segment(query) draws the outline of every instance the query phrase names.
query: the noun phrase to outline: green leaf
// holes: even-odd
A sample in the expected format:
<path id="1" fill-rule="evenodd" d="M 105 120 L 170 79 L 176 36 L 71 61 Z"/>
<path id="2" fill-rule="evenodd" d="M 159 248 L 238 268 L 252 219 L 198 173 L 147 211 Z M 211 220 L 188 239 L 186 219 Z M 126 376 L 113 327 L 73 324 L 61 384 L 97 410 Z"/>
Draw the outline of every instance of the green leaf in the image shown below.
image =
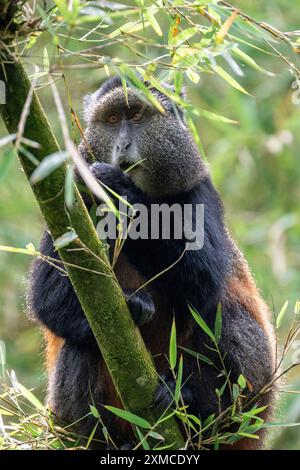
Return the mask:
<path id="1" fill-rule="evenodd" d="M 155 447 L 154 450 L 159 451 L 170 449 L 172 449 L 174 445 L 174 442 L 168 445 Z"/>
<path id="2" fill-rule="evenodd" d="M 219 76 L 229 83 L 232 87 L 249 96 L 251 96 L 236 80 L 232 78 L 230 74 L 224 70 L 221 66 L 217 65 L 216 65 L 211 68 L 219 75 Z"/>
<path id="3" fill-rule="evenodd" d="M 3 154 L 0 161 L 0 181 L 5 178 L 9 171 L 13 163 L 16 153 L 15 148 L 8 148 Z"/>
<path id="4" fill-rule="evenodd" d="M 149 436 L 157 440 L 161 441 L 165 441 L 165 438 L 160 434 L 154 431 L 150 431 L 149 434 Z"/>
<path id="5" fill-rule="evenodd" d="M 128 33 L 128 34 L 136 32 L 144 29 L 150 25 L 149 21 L 145 22 L 140 21 L 138 22 L 134 21 L 136 22 L 131 21 L 121 26 L 111 33 L 110 33 L 108 37 L 113 38 L 119 36 L 120 34 L 124 34 Z"/>
<path id="6" fill-rule="evenodd" d="M 174 396 L 175 400 L 175 403 L 178 403 L 180 396 L 182 383 L 183 373 L 183 359 L 182 354 L 180 357 L 178 369 L 177 378 L 176 383 Z"/>
<path id="7" fill-rule="evenodd" d="M 193 70 L 191 67 L 190 69 L 186 70 L 186 74 L 189 79 L 194 83 L 197 84 L 199 81 L 200 80 L 200 76 L 194 71 Z"/>
<path id="8" fill-rule="evenodd" d="M 226 117 L 212 112 L 204 109 L 196 108 L 191 108 L 191 112 L 197 116 L 206 118 L 212 121 L 225 123 L 228 124 L 238 124 L 238 121 L 234 120 L 231 119 Z"/>
<path id="9" fill-rule="evenodd" d="M 278 329 L 281 325 L 283 319 L 288 307 L 289 301 L 286 301 L 280 311 L 276 319 L 276 326 Z"/>
<path id="10" fill-rule="evenodd" d="M 106 441 L 107 443 L 109 438 L 109 433 L 107 427 L 103 426 L 102 428 L 102 432 L 104 437 Z"/>
<path id="11" fill-rule="evenodd" d="M 282 423 L 278 422 L 280 423 L 266 423 L 261 426 L 264 428 L 269 428 L 278 427 L 283 428 L 296 427 L 300 426 L 300 422 L 296 423 Z"/>
<path id="12" fill-rule="evenodd" d="M 189 309 L 194 318 L 197 323 L 206 334 L 215 342 L 215 337 L 213 333 L 206 323 L 205 322 L 199 313 L 197 312 L 189 305 Z"/>
<path id="13" fill-rule="evenodd" d="M 237 47 L 233 47 L 235 48 L 232 48 L 232 52 L 238 56 L 241 59 L 248 65 L 254 69 L 261 72 L 265 73 L 270 76 L 274 76 L 274 74 L 273 73 L 266 70 L 261 67 L 247 54 L 243 51 Z"/>
<path id="14" fill-rule="evenodd" d="M 99 413 L 96 407 L 92 405 L 90 405 L 90 409 L 92 414 L 95 418 L 99 419 L 100 417 Z"/>
<path id="15" fill-rule="evenodd" d="M 169 360 L 171 369 L 175 369 L 177 361 L 177 348 L 176 331 L 176 327 L 175 320 L 173 319 L 171 331 L 169 346 Z"/>
<path id="16" fill-rule="evenodd" d="M 222 324 L 222 312 L 221 303 L 219 303 L 217 309 L 216 317 L 215 322 L 214 337 L 215 335 L 216 343 L 218 344 L 221 338 Z"/>
<path id="17" fill-rule="evenodd" d="M 0 147 L 4 146 L 14 141 L 16 137 L 16 134 L 14 133 L 15 134 L 11 134 L 1 138 L 0 141 Z"/>
<path id="18" fill-rule="evenodd" d="M 170 37 L 169 42 L 170 45 L 178 45 L 181 43 L 185 42 L 191 38 L 193 36 L 199 32 L 198 28 L 196 27 L 192 27 L 181 31 L 174 37 Z"/>
<path id="19" fill-rule="evenodd" d="M 36 250 L 34 244 L 31 242 L 26 245 L 26 249 L 33 254 L 37 253 L 36 252 Z"/>
<path id="20" fill-rule="evenodd" d="M 205 356 L 197 352 L 185 347 L 179 346 L 181 350 L 182 349 L 183 350 L 194 357 L 195 357 L 201 361 L 205 363 L 213 366 L 214 364 L 212 360 Z"/>
<path id="21" fill-rule="evenodd" d="M 233 399 L 235 400 L 239 397 L 240 393 L 240 390 L 238 385 L 234 383 L 232 386 L 232 391 Z"/>
<path id="22" fill-rule="evenodd" d="M 59 151 L 61 152 L 56 152 L 45 157 L 34 171 L 31 176 L 30 180 L 31 184 L 36 184 L 42 180 L 50 174 L 56 169 L 64 163 L 68 157 L 68 152 L 64 151 Z"/>
<path id="23" fill-rule="evenodd" d="M 240 436 L 249 438 L 254 439 L 259 439 L 259 435 L 258 437 L 257 435 L 244 432 L 239 432 L 238 435 Z"/>
<path id="24" fill-rule="evenodd" d="M 146 420 L 126 410 L 121 409 L 111 406 L 106 405 L 105 408 L 117 416 L 135 425 L 145 429 L 151 429 L 151 424 Z"/>
<path id="25" fill-rule="evenodd" d="M 121 73 L 121 81 L 124 94 L 126 103 L 129 108 L 128 95 L 128 89 L 126 80 L 125 76 Z"/>
<path id="26" fill-rule="evenodd" d="M 207 160 L 206 157 L 205 151 L 198 132 L 190 113 L 186 116 L 187 123 L 195 141 L 195 142 L 199 149 L 201 155 L 205 161 Z"/>
<path id="27" fill-rule="evenodd" d="M 237 382 L 241 389 L 243 390 L 245 389 L 247 384 L 246 385 L 246 380 L 244 376 L 242 375 L 243 374 L 239 375 Z"/>
<path id="28" fill-rule="evenodd" d="M 150 450 L 150 447 L 147 441 L 142 433 L 138 427 L 136 427 L 136 430 L 139 440 L 140 443 L 141 441 L 143 449 L 146 450 Z"/>
<path id="29" fill-rule="evenodd" d="M 180 95 L 182 89 L 183 81 L 183 73 L 180 71 L 176 71 L 175 75 L 174 76 L 174 85 L 175 93 L 179 95 Z"/>
<path id="30" fill-rule="evenodd" d="M 191 416 L 187 414 L 186 411 L 182 412 L 176 410 L 175 413 L 176 416 L 184 423 L 188 425 L 188 428 L 192 429 L 196 434 L 197 432 L 197 430 L 192 421 L 188 418 Z"/>
<path id="31" fill-rule="evenodd" d="M 65 233 L 61 236 L 56 239 L 53 244 L 56 250 L 63 248 L 67 246 L 75 240 L 78 239 L 78 235 L 77 234 L 74 230 L 71 230 Z"/>
<path id="32" fill-rule="evenodd" d="M 215 414 L 211 414 L 211 416 L 210 414 L 206 420 L 205 420 L 203 424 L 203 428 L 205 428 L 209 426 L 214 420 L 215 416 Z"/>
<path id="33" fill-rule="evenodd" d="M 149 8 L 147 8 L 144 10 L 143 11 L 145 15 L 151 26 L 158 36 L 163 36 L 162 30 L 161 30 L 160 26 L 155 17 L 155 15 L 158 11 L 158 8 L 153 5 Z"/>
<path id="34" fill-rule="evenodd" d="M 222 397 L 226 388 L 227 384 L 227 380 L 225 380 L 224 384 L 222 386 L 219 391 L 219 397 Z"/>
<path id="35" fill-rule="evenodd" d="M 87 449 L 88 449 L 94 437 L 94 436 L 99 424 L 99 422 L 97 422 L 89 436 L 89 438 L 85 447 Z"/>
<path id="36" fill-rule="evenodd" d="M 18 151 L 31 161 L 35 166 L 37 166 L 41 163 L 40 162 L 27 148 L 22 145 L 20 145 Z"/>
<path id="37" fill-rule="evenodd" d="M 74 200 L 74 170 L 72 165 L 68 165 L 67 167 L 65 181 L 65 202 L 67 207 L 70 208 L 73 206 Z"/>
<path id="38" fill-rule="evenodd" d="M 120 66 L 120 70 L 122 74 L 124 74 L 133 85 L 134 86 L 141 91 L 153 106 L 157 108 L 161 113 L 165 113 L 165 110 L 161 104 L 155 97 L 148 88 L 145 84 L 135 73 L 129 66 L 125 64 L 121 64 Z"/>
<path id="39" fill-rule="evenodd" d="M 43 405 L 34 394 L 21 384 L 18 382 L 17 381 L 16 386 L 17 390 L 22 394 L 22 396 L 26 398 L 37 410 L 42 411 L 44 410 L 44 406 Z"/>
<path id="40" fill-rule="evenodd" d="M 43 63 L 44 71 L 48 73 L 49 71 L 50 65 L 48 52 L 46 47 L 45 46 L 43 53 Z"/>

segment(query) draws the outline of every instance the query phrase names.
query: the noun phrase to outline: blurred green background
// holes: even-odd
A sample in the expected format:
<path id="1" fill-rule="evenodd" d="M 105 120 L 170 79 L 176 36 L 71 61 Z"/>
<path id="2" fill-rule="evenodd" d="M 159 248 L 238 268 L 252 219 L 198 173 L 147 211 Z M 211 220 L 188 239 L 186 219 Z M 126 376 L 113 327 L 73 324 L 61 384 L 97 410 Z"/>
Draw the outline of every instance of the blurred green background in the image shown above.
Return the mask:
<path id="1" fill-rule="evenodd" d="M 204 74 L 197 85 L 187 83 L 190 101 L 195 105 L 229 117 L 238 121 L 237 125 L 224 124 L 201 119 L 195 121 L 202 140 L 214 181 L 224 201 L 227 222 L 250 264 L 259 288 L 271 309 L 278 313 L 285 301 L 289 299 L 289 306 L 278 342 L 282 344 L 293 316 L 294 304 L 300 296 L 300 164 L 299 159 L 300 137 L 300 104 L 293 103 L 293 77 L 287 65 L 277 57 L 244 48 L 260 65 L 276 75 L 271 77 L 247 67 L 243 68 L 245 76 L 239 80 L 242 85 L 252 96 L 243 95 L 216 77 Z M 42 337 L 36 326 L 31 325 L 26 318 L 24 310 L 24 299 L 28 269 L 31 260 L 26 256 L 0 252 L 0 340 L 5 341 L 7 349 L 7 369 L 14 369 L 21 383 L 28 387 L 35 387 L 41 397 L 45 392 L 46 379 L 43 366 Z M 38 247 L 43 225 L 43 221 L 28 183 L 23 175 L 18 160 L 14 160 L 0 181 L 0 245 L 23 247 L 30 242 Z M 232 2 L 260 21 L 266 21 L 283 31 L 298 30 L 300 22 L 300 1 L 276 0 L 271 2 L 247 1 Z M 77 70 L 65 73 L 74 109 L 81 116 L 83 94 L 96 90 L 104 76 L 102 70 Z M 279 394 L 282 398 L 277 420 L 281 422 L 300 422 L 300 394 Z M 273 432 L 272 448 L 300 449 L 300 437 L 299 428 L 289 428 Z M 38 92 L 57 137 L 62 141 L 55 109 L 48 87 Z M 300 390 L 300 369 L 293 371 L 284 381 L 294 390 Z M 42 51 L 38 42 L 32 53 L 41 61 Z M 59 86 L 65 99 L 65 87 L 60 79 Z M 0 135 L 5 135 L 4 127 L 0 123 Z"/>

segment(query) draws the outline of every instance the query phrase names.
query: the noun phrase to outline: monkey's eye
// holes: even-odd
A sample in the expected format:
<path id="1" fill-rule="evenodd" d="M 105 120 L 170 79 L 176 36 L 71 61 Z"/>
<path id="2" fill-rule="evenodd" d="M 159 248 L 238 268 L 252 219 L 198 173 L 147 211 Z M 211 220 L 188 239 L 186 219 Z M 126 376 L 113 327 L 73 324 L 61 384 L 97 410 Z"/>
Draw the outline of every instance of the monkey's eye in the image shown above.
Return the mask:
<path id="1" fill-rule="evenodd" d="M 142 122 L 144 118 L 144 115 L 140 113 L 136 113 L 131 117 L 131 121 L 135 122 L 136 123 Z"/>
<path id="2" fill-rule="evenodd" d="M 120 121 L 120 116 L 116 113 L 112 113 L 114 114 L 111 114 L 106 118 L 106 122 L 111 125 L 115 125 L 116 124 Z"/>

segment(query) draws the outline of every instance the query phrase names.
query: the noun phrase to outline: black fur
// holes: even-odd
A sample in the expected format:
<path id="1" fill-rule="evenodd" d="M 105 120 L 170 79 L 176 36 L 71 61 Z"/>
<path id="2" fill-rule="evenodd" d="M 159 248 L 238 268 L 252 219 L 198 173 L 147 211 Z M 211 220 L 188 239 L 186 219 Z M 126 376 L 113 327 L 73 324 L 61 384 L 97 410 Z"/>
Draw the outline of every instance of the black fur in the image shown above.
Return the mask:
<path id="1" fill-rule="evenodd" d="M 50 330 L 58 336 L 67 339 L 69 343 L 95 345 L 95 341 L 91 329 L 68 277 L 55 268 L 55 261 L 50 263 L 37 259 L 33 264 L 31 275 L 31 287 L 29 297 L 30 310 L 35 317 Z M 133 295 L 132 291 L 124 290 L 125 298 L 128 298 L 128 306 L 132 313 L 133 318 L 137 325 L 141 325 L 150 321 L 154 314 L 155 310 L 151 297 L 144 292 L 139 292 Z M 49 257 L 54 260 L 59 258 L 58 254 L 53 245 L 53 241 L 48 231 L 45 231 L 41 244 L 40 250 L 42 254 Z M 62 265 L 57 263 L 58 268 Z"/>
<path id="2" fill-rule="evenodd" d="M 34 265 L 32 276 L 31 305 L 38 319 L 57 335 L 67 339 L 61 353 L 53 376 L 50 394 L 60 418 L 67 422 L 74 421 L 87 413 L 93 398 L 97 405 L 103 402 L 98 370 L 99 356 L 90 328 L 68 278 L 57 271 L 53 266 L 39 260 Z M 176 321 L 180 328 L 187 328 L 192 318 L 187 309 L 187 302 L 191 303 L 202 315 L 212 329 L 217 307 L 222 298 L 224 283 L 229 272 L 232 256 L 223 223 L 222 204 L 209 178 L 193 191 L 176 198 L 176 203 L 205 203 L 205 242 L 202 250 L 186 252 L 180 262 L 154 282 L 155 288 L 168 298 L 176 316 Z M 255 320 L 237 304 L 222 302 L 222 335 L 220 345 L 232 382 L 242 373 L 252 385 L 252 395 L 256 394 L 271 378 L 269 351 L 265 333 Z M 223 385 L 225 378 L 212 366 L 204 363 L 198 364 L 194 357 L 184 354 L 184 381 L 183 397 L 189 406 L 189 411 L 204 419 L 211 414 L 230 406 L 230 394 L 227 386 L 219 404 L 215 391 Z M 123 248 L 131 263 L 148 279 L 175 262 L 184 251 L 184 240 L 133 240 L 127 239 Z M 152 201 L 134 185 L 128 176 L 106 164 L 98 163 L 93 165 L 93 172 L 105 184 L 122 196 L 126 196 L 131 204 L 141 202 L 149 206 Z M 129 305 L 136 322 L 152 321 L 155 308 L 150 296 L 141 293 L 130 298 Z M 220 359 L 211 349 L 212 345 L 206 334 L 199 328 L 194 326 L 189 348 L 208 357 L 221 368 Z M 169 374 L 165 376 L 168 386 L 160 385 L 156 395 L 156 402 L 162 406 L 169 404 L 172 399 L 170 392 L 175 387 Z M 41 251 L 46 255 L 57 258 L 50 235 L 46 232 L 42 242 Z M 93 418 L 89 417 L 82 422 L 80 433 L 88 434 L 95 423 Z M 126 292 L 127 297 L 132 293 Z"/>
<path id="3" fill-rule="evenodd" d="M 153 286 L 166 295 L 171 302 L 180 320 L 187 311 L 187 301 L 206 315 L 215 309 L 220 301 L 223 285 L 230 267 L 230 248 L 223 224 L 223 211 L 221 202 L 217 193 L 208 178 L 192 191 L 182 194 L 171 199 L 157 200 L 151 199 L 138 188 L 127 175 L 107 164 L 98 162 L 92 165 L 92 170 L 95 176 L 119 195 L 126 196 L 129 204 L 142 203 L 150 209 L 151 204 L 165 202 L 170 205 L 176 203 L 181 205 L 190 204 L 194 207 L 198 204 L 204 204 L 205 208 L 204 227 L 204 244 L 202 250 L 186 251 L 181 261 L 168 271 L 153 282 Z M 185 239 L 133 240 L 129 237 L 124 246 L 124 251 L 132 263 L 146 278 L 150 279 L 176 262 L 184 252 L 186 243 Z M 151 218 L 149 214 L 149 227 L 151 227 Z"/>

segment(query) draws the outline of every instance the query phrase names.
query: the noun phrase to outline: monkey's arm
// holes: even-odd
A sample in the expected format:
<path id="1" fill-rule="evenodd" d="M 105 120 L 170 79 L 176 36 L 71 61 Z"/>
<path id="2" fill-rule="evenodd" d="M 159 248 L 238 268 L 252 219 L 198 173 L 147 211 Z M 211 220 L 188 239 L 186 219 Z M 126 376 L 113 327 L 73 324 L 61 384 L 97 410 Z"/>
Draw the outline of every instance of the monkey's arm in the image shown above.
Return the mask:
<path id="1" fill-rule="evenodd" d="M 41 244 L 41 253 L 52 259 L 51 264 L 40 259 L 35 260 L 32 267 L 30 279 L 29 304 L 29 308 L 33 316 L 55 334 L 77 344 L 88 343 L 93 344 L 95 340 L 92 331 L 79 302 L 68 276 L 63 274 L 57 267 L 63 268 L 61 262 L 55 266 L 55 260 L 59 260 L 59 254 L 54 250 L 53 241 L 49 233 L 45 231 Z M 130 292 L 125 291 L 124 294 L 127 300 L 130 311 L 135 322 L 139 325 L 143 324 L 151 320 L 155 312 L 153 301 L 149 295 L 141 292 L 134 295 Z"/>
<path id="2" fill-rule="evenodd" d="M 203 246 L 200 250 L 186 251 L 186 240 L 173 238 L 168 240 L 161 238 L 157 240 L 149 239 L 145 240 L 141 239 L 133 240 L 129 236 L 124 245 L 124 250 L 133 265 L 144 275 L 147 280 L 164 271 L 153 283 L 156 288 L 163 291 L 179 309 L 186 309 L 187 300 L 197 309 L 204 309 L 208 312 L 211 308 L 215 308 L 220 300 L 220 296 L 228 268 L 230 256 L 227 236 L 224 229 L 222 206 L 218 195 L 209 180 L 206 180 L 194 190 L 168 201 L 159 202 L 167 202 L 170 206 L 174 203 L 180 204 L 183 209 L 186 203 L 194 208 L 198 204 L 205 204 L 204 229 L 205 236 Z M 97 178 L 121 196 L 126 196 L 129 203 L 133 205 L 137 203 L 144 204 L 149 210 L 148 224 L 150 233 L 151 221 L 151 203 L 159 201 L 151 201 L 132 181 L 127 175 L 107 164 L 98 162 L 92 165 L 92 171 Z"/>
<path id="3" fill-rule="evenodd" d="M 33 264 L 30 277 L 29 306 L 31 314 L 39 321 L 58 336 L 68 339 L 77 343 L 81 343 L 89 341 L 93 341 L 94 337 L 68 276 L 63 274 L 57 267 L 63 268 L 62 263 L 58 263 L 56 268 L 55 261 L 50 264 L 42 259 L 36 259 Z M 45 231 L 41 243 L 40 250 L 42 254 L 55 260 L 59 260 L 59 256 L 54 248 L 52 238 L 48 231 Z"/>

